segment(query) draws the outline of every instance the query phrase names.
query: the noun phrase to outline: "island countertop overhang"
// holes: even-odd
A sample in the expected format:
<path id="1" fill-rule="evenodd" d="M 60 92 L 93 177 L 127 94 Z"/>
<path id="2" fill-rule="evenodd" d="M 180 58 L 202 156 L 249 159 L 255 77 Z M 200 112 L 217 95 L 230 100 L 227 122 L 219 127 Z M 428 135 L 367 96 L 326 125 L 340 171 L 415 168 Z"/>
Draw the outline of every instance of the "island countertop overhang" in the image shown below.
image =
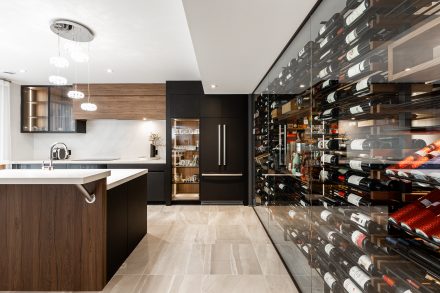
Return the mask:
<path id="1" fill-rule="evenodd" d="M 139 177 L 148 173 L 148 169 L 109 169 L 99 170 L 91 169 L 49 170 L 23 170 L 17 169 L 11 170 L 9 169 L 0 171 L 0 184 L 21 184 L 25 185 L 34 184 L 59 184 L 63 185 L 68 184 L 87 184 L 102 179 L 107 178 L 107 191 L 122 184 Z"/>

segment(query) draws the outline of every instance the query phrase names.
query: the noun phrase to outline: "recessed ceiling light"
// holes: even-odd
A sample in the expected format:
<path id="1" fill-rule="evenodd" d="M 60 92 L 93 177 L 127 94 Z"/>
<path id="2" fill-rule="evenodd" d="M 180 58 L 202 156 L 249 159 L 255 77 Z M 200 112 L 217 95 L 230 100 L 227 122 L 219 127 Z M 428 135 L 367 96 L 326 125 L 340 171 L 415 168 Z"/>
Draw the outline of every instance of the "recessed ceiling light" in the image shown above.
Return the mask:
<path id="1" fill-rule="evenodd" d="M 113 70 L 109 68 L 109 69 L 106 70 L 107 73 L 113 73 Z"/>
<path id="2" fill-rule="evenodd" d="M 217 86 L 218 85 L 212 84 L 209 86 L 213 89 L 217 88 Z"/>
<path id="3" fill-rule="evenodd" d="M 20 69 L 19 71 L 20 73 L 24 73 L 28 71 L 24 69 Z"/>

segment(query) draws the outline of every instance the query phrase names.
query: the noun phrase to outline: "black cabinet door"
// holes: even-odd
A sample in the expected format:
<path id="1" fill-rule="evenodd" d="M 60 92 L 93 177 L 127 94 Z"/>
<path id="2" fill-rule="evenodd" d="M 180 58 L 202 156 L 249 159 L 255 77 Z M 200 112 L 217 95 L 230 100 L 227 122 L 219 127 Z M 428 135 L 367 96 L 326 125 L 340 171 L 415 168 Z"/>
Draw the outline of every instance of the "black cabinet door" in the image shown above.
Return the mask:
<path id="1" fill-rule="evenodd" d="M 149 172 L 148 174 L 147 197 L 147 201 L 150 202 L 164 202 L 165 200 L 165 176 L 164 172 Z"/>
<path id="2" fill-rule="evenodd" d="M 147 232 L 147 185 L 148 187 L 147 181 L 148 175 L 144 175 L 135 179 L 126 184 L 127 188 L 126 192 L 127 202 L 127 210 L 129 211 L 127 214 L 127 248 L 129 253 L 135 248 L 145 235 Z M 148 184 L 150 181 L 148 179 Z"/>
<path id="3" fill-rule="evenodd" d="M 200 196 L 200 201 L 246 201 L 246 122 L 245 118 L 202 118 L 200 127 L 201 131 L 200 156 L 200 169 L 201 173 Z"/>
<path id="4" fill-rule="evenodd" d="M 247 117 L 247 103 L 248 95 L 204 95 L 200 101 L 200 111 L 201 117 L 221 117 L 225 118 L 230 117 Z"/>
<path id="5" fill-rule="evenodd" d="M 200 116 L 200 99 L 201 95 L 194 94 L 190 95 L 177 95 L 167 94 L 167 107 L 169 107 L 169 112 L 170 118 L 196 118 Z"/>

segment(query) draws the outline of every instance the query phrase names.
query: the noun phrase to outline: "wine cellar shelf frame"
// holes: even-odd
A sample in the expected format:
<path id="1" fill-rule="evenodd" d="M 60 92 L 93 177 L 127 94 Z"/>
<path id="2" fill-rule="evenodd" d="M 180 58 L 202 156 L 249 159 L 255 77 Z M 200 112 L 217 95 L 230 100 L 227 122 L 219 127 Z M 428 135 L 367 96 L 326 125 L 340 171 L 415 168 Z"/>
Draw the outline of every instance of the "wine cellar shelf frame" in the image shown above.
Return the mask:
<path id="1" fill-rule="evenodd" d="M 292 38 L 253 93 L 253 156 L 253 201 L 255 210 L 300 291 L 307 292 L 440 292 L 440 132 L 439 75 L 440 42 L 439 1 L 414 0 L 325 0 L 318 3 Z"/>

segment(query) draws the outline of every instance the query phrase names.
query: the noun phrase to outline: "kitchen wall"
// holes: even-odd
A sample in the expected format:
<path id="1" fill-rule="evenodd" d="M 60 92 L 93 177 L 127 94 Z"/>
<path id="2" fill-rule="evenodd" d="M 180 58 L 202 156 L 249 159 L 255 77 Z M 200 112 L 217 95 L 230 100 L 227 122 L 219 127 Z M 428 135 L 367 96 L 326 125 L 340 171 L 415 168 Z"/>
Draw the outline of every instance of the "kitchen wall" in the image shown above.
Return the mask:
<path id="1" fill-rule="evenodd" d="M 93 120 L 87 121 L 87 133 L 83 134 L 24 134 L 20 133 L 20 86 L 13 83 L 11 91 L 12 101 L 11 105 L 12 111 L 11 115 L 12 119 L 11 123 L 12 131 L 12 160 L 40 160 L 47 159 L 49 155 L 49 148 L 55 142 L 64 142 L 72 151 L 72 159 L 114 158 L 129 159 L 135 159 L 139 157 L 149 157 L 150 151 L 150 146 L 149 135 L 152 133 L 158 133 L 162 139 L 162 144 L 165 145 L 166 130 L 166 124 L 165 120 L 146 121 L 126 120 Z M 158 148 L 160 158 L 165 158 L 166 154 L 164 145 Z"/>

